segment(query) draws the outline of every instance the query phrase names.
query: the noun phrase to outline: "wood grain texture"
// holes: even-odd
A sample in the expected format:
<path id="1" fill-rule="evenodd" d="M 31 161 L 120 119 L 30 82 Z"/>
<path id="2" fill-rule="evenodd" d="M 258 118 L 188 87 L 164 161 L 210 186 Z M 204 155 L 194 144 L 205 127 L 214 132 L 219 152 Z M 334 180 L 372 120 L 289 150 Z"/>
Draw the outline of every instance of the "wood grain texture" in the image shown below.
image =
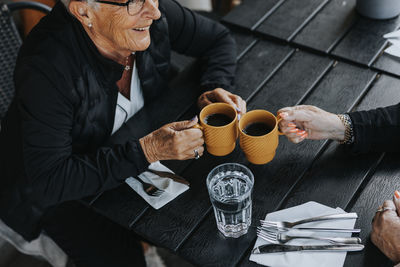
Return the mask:
<path id="1" fill-rule="evenodd" d="M 400 58 L 384 53 L 382 53 L 378 58 L 373 65 L 373 68 L 377 69 L 377 70 L 392 74 L 396 76 L 400 77 Z"/>
<path id="2" fill-rule="evenodd" d="M 231 30 L 231 33 L 236 42 L 237 48 L 237 58 L 238 60 L 243 57 L 248 50 L 254 45 L 257 40 L 252 34 L 246 31 L 235 30 Z"/>
<path id="3" fill-rule="evenodd" d="M 308 142 L 298 145 L 290 143 L 285 138 L 281 138 L 275 159 L 270 164 L 258 166 L 244 162 L 251 170 L 255 176 L 255 184 L 253 194 L 253 225 L 257 225 L 258 220 L 265 217 L 266 213 L 275 210 L 286 194 L 308 168 L 323 146 L 323 142 Z M 249 103 L 249 107 L 263 108 L 275 112 L 284 105 L 294 105 L 308 93 L 329 67 L 331 63 L 329 59 L 312 55 L 302 52 L 298 52 L 287 62 Z M 184 257 L 203 266 L 232 266 L 237 263 L 252 245 L 256 236 L 252 228 L 244 238 L 235 241 L 223 242 L 221 235 L 204 235 L 204 232 L 209 232 L 211 227 L 217 228 L 212 213 L 207 219 L 183 245 L 178 252 Z M 324 81 L 327 77 L 348 88 L 339 93 L 346 93 L 346 90 L 352 90 L 360 95 L 371 81 L 374 74 L 370 73 L 363 75 L 359 74 L 358 86 L 350 82 L 350 77 L 342 81 L 336 78 L 353 66 L 343 65 L 335 68 L 324 77 L 320 86 L 311 92 L 310 99 L 329 106 L 337 106 L 332 99 L 318 97 L 326 94 L 326 90 L 331 90 L 336 84 L 332 84 L 330 88 L 325 87 Z M 357 95 L 353 94 L 345 101 L 338 104 L 341 108 L 350 108 Z M 200 247 L 213 247 L 213 250 L 195 250 Z M 296 87 L 289 81 L 288 76 L 289 72 L 292 82 L 297 81 Z M 363 69 L 354 67 L 354 71 L 363 72 Z M 220 253 L 228 253 L 222 257 Z M 239 163 L 243 161 L 239 156 Z M 224 245 L 228 247 L 218 247 Z M 232 254 L 233 249 L 236 253 Z M 210 231 L 214 233 L 215 229 Z"/>
<path id="4" fill-rule="evenodd" d="M 355 22 L 358 17 L 355 10 L 355 6 L 356 0 L 331 0 L 298 34 L 293 40 L 294 43 L 303 46 L 311 48 L 328 54 L 346 33 Z"/>
<path id="5" fill-rule="evenodd" d="M 239 95 L 244 99 L 248 99 L 268 78 L 272 76 L 294 51 L 295 50 L 287 46 L 283 46 L 267 41 L 258 41 L 246 54 L 238 63 L 236 74 L 236 84 L 235 88 L 232 92 Z"/>
<path id="6" fill-rule="evenodd" d="M 134 190 L 124 183 L 117 188 L 103 193 L 92 205 L 95 211 L 105 216 L 115 222 L 127 228 L 141 216 L 149 207 L 149 206 Z"/>
<path id="7" fill-rule="evenodd" d="M 320 9 L 329 1 L 327 0 L 304 0 L 300 1 L 296 0 L 286 0 L 277 10 L 260 24 L 256 31 L 263 34 L 288 41 L 290 41 L 302 27 L 304 27 L 311 18 L 317 14 Z"/>
<path id="8" fill-rule="evenodd" d="M 267 164 L 263 169 L 255 173 L 255 177 L 263 177 L 269 181 L 264 184 L 260 185 L 255 188 L 253 202 L 255 220 L 264 219 L 267 213 L 277 210 L 280 206 L 285 197 L 307 172 L 316 158 L 324 149 L 325 145 L 324 141 L 306 141 L 296 145 L 291 143 L 285 139 L 280 138 L 281 142 L 277 152 L 277 156 L 271 164 Z M 315 105 L 334 112 L 337 110 L 349 110 L 354 106 L 358 99 L 369 87 L 375 76 L 374 72 L 343 63 L 340 63 L 328 73 L 318 85 L 304 101 L 303 104 Z M 248 250 L 240 263 L 240 266 L 256 266 L 255 263 L 249 261 L 250 251 Z M 351 71 L 354 76 L 346 74 Z M 274 169 L 268 171 L 273 165 Z"/>
<path id="9" fill-rule="evenodd" d="M 332 52 L 333 55 L 364 65 L 370 66 L 385 46 L 387 42 L 382 36 L 386 33 L 393 32 L 398 26 L 400 21 L 400 17 L 394 19 L 378 21 L 379 20 L 372 20 L 364 18 L 360 18 L 334 50 Z"/>
<path id="10" fill-rule="evenodd" d="M 255 27 L 269 15 L 281 4 L 286 0 L 248 0 L 241 2 L 243 3 L 232 10 L 232 11 L 222 18 L 222 22 L 228 23 L 234 25 L 239 26 L 246 29 L 251 30 Z"/>
<path id="11" fill-rule="evenodd" d="M 347 150 L 345 146 L 338 145 L 338 142 L 332 142 L 324 153 L 313 165 L 307 174 L 286 199 L 281 208 L 285 208 L 301 204 L 308 201 L 316 201 L 332 207 L 337 207 L 346 208 L 366 177 L 373 171 L 381 156 L 381 153 L 371 153 L 360 155 L 354 155 Z M 366 110 L 395 104 L 400 102 L 400 80 L 387 76 L 381 76 L 378 80 L 358 105 L 357 110 Z"/>

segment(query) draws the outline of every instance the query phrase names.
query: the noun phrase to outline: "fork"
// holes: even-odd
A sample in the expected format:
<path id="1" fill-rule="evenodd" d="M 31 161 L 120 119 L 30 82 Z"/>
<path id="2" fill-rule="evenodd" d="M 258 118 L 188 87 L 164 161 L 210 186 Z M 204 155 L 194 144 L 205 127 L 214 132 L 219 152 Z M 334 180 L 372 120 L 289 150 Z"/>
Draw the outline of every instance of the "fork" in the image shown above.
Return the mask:
<path id="1" fill-rule="evenodd" d="M 163 189 L 158 188 L 152 184 L 148 183 L 147 183 L 143 181 L 139 178 L 135 180 L 137 180 L 141 183 L 144 191 L 150 196 L 157 197 L 161 195 L 164 191 L 165 190 L 161 190 Z"/>
<path id="2" fill-rule="evenodd" d="M 357 237 L 327 237 L 305 236 L 295 236 L 284 234 L 280 232 L 274 232 L 266 231 L 258 227 L 257 230 L 257 236 L 269 242 L 274 243 L 284 244 L 289 241 L 295 239 L 309 239 L 327 241 L 331 243 L 338 244 L 338 243 L 343 244 L 361 244 L 361 239 Z"/>
<path id="3" fill-rule="evenodd" d="M 333 214 L 315 217 L 310 218 L 297 221 L 293 222 L 281 221 L 274 221 L 260 220 L 262 226 L 268 228 L 273 228 L 277 229 L 286 228 L 292 228 L 297 225 L 311 222 L 327 220 L 340 219 L 356 219 L 358 214 L 354 213 L 343 213 L 341 214 Z"/>

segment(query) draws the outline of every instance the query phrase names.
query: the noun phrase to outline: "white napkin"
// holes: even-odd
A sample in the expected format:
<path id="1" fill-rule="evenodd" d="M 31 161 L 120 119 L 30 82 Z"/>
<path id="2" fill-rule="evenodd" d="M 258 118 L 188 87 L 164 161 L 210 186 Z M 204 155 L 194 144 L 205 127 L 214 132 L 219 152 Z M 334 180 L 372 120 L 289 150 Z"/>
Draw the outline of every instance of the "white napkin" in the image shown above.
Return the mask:
<path id="1" fill-rule="evenodd" d="M 384 52 L 391 55 L 396 57 L 400 57 L 400 30 L 398 30 L 384 35 L 383 36 L 384 38 L 388 40 L 391 44 L 392 45 L 387 48 L 386 48 Z"/>
<path id="2" fill-rule="evenodd" d="M 274 267 L 294 266 L 299 267 L 318 267 L 322 266 L 327 267 L 334 267 L 343 266 L 347 252 L 289 252 L 287 253 L 253 254 L 250 256 L 250 260 L 262 265 Z M 295 221 L 312 217 L 338 213 L 342 213 L 344 212 L 341 208 L 334 209 L 315 202 L 308 202 L 301 205 L 271 213 L 266 216 L 265 220 L 278 221 Z M 305 227 L 318 227 L 341 228 L 346 228 L 353 229 L 356 219 L 346 219 L 344 220 L 335 220 L 315 222 L 302 225 Z M 286 234 L 297 235 L 332 236 L 339 237 L 350 237 L 352 233 L 334 233 L 314 232 L 306 234 L 297 230 L 291 230 Z M 292 245 L 318 245 L 331 244 L 323 241 L 300 239 L 294 239 L 285 244 Z M 255 247 L 270 243 L 260 238 L 258 238 L 255 244 Z"/>
<path id="3" fill-rule="evenodd" d="M 137 178 L 131 177 L 126 179 L 125 182 L 142 197 L 145 201 L 149 203 L 153 208 L 158 209 L 162 207 L 169 202 L 174 199 L 179 195 L 188 190 L 190 186 L 177 182 L 176 182 L 169 178 L 161 177 L 153 173 L 147 171 L 140 174 Z M 144 191 L 141 183 L 136 179 L 140 179 L 146 183 L 150 183 L 159 188 L 165 191 L 159 196 L 150 196 Z M 158 161 L 151 164 L 148 168 L 153 170 L 170 172 L 173 173 L 172 171 Z"/>

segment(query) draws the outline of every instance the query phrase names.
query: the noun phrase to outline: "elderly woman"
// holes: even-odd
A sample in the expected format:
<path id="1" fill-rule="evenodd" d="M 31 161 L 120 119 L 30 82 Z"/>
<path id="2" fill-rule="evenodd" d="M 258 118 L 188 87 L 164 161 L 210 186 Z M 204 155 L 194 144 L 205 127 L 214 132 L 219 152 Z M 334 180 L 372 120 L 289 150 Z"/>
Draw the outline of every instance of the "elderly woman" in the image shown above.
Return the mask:
<path id="1" fill-rule="evenodd" d="M 77 266 L 141 266 L 145 265 L 140 245 L 129 231 L 109 221 L 80 204 L 76 200 L 113 188 L 124 182 L 125 178 L 137 175 L 146 170 L 150 163 L 160 160 L 184 160 L 201 156 L 203 152 L 203 139 L 201 130 L 192 128 L 197 122 L 197 118 L 187 121 L 171 123 L 137 140 L 129 138 L 121 145 L 107 146 L 110 136 L 141 108 L 155 99 L 167 88 L 167 78 L 171 48 L 181 53 L 202 58 L 205 65 L 200 84 L 204 91 L 197 102 L 201 107 L 213 102 L 225 102 L 231 104 L 240 112 L 245 112 L 246 104 L 241 98 L 223 89 L 231 89 L 235 68 L 235 45 L 226 28 L 183 8 L 173 0 L 105 0 L 71 1 L 65 0 L 56 4 L 52 12 L 35 27 L 21 48 L 15 72 L 16 96 L 2 124 L 0 138 L 0 219 L 29 241 L 43 232 L 50 236 L 74 261 Z"/>
<path id="2" fill-rule="evenodd" d="M 298 143 L 306 139 L 318 140 L 325 139 L 330 139 L 335 140 L 347 146 L 353 151 L 357 153 L 371 151 L 398 151 L 400 144 L 400 104 L 368 111 L 353 112 L 346 114 L 334 114 L 313 106 L 304 105 L 284 108 L 278 111 L 282 119 L 280 127 L 291 142 Z M 373 220 L 373 228 L 371 234 L 371 240 L 381 251 L 395 263 L 400 263 L 400 193 L 396 190 L 392 200 L 385 201 L 381 207 L 379 207 Z"/>

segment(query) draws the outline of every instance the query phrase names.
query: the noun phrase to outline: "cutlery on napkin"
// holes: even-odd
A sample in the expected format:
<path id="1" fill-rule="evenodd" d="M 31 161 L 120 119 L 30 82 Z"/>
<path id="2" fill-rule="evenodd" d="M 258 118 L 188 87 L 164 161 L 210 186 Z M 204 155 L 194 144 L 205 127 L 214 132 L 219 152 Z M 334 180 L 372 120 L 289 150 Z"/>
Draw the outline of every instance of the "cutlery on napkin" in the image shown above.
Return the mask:
<path id="1" fill-rule="evenodd" d="M 343 266 L 347 252 L 343 252 L 319 251 L 316 252 L 310 251 L 305 252 L 299 251 L 290 252 L 273 253 L 263 254 L 251 254 L 250 260 L 262 265 L 274 267 L 280 266 L 313 267 L 334 267 Z M 307 203 L 268 214 L 265 219 L 271 221 L 295 221 L 312 217 L 345 212 L 339 208 L 335 209 L 315 202 L 307 202 Z M 310 227 L 338 228 L 349 229 L 354 229 L 355 219 L 346 219 L 344 220 L 321 221 L 304 224 L 304 226 Z M 296 246 L 330 245 L 324 241 L 301 239 L 295 239 L 286 244 Z M 337 237 L 350 237 L 352 233 L 323 232 L 324 236 Z M 274 244 L 258 237 L 254 248 L 269 244 Z M 304 230 L 292 229 L 286 233 L 293 235 L 299 234 L 304 235 L 307 233 Z M 321 232 L 310 231 L 307 234 L 308 236 L 317 235 L 322 236 Z"/>
<path id="2" fill-rule="evenodd" d="M 181 194 L 189 189 L 189 183 L 181 177 L 175 174 L 169 169 L 165 166 L 159 162 L 153 162 L 148 168 L 149 170 L 142 173 L 137 177 L 129 177 L 124 181 L 145 200 L 149 204 L 154 208 L 158 209 L 162 207 L 174 199 Z M 145 183 L 149 183 L 160 189 L 164 191 L 163 193 L 157 196 L 151 196 L 145 192 L 141 183 L 136 179 L 139 179 Z"/>
<path id="3" fill-rule="evenodd" d="M 364 249 L 364 245 L 360 244 L 346 244 L 324 245 L 314 245 L 298 246 L 292 245 L 272 244 L 268 244 L 266 245 L 262 245 L 253 249 L 252 253 L 257 254 L 275 253 L 279 253 L 305 251 L 334 251 L 338 252 L 345 251 L 359 251 Z"/>

